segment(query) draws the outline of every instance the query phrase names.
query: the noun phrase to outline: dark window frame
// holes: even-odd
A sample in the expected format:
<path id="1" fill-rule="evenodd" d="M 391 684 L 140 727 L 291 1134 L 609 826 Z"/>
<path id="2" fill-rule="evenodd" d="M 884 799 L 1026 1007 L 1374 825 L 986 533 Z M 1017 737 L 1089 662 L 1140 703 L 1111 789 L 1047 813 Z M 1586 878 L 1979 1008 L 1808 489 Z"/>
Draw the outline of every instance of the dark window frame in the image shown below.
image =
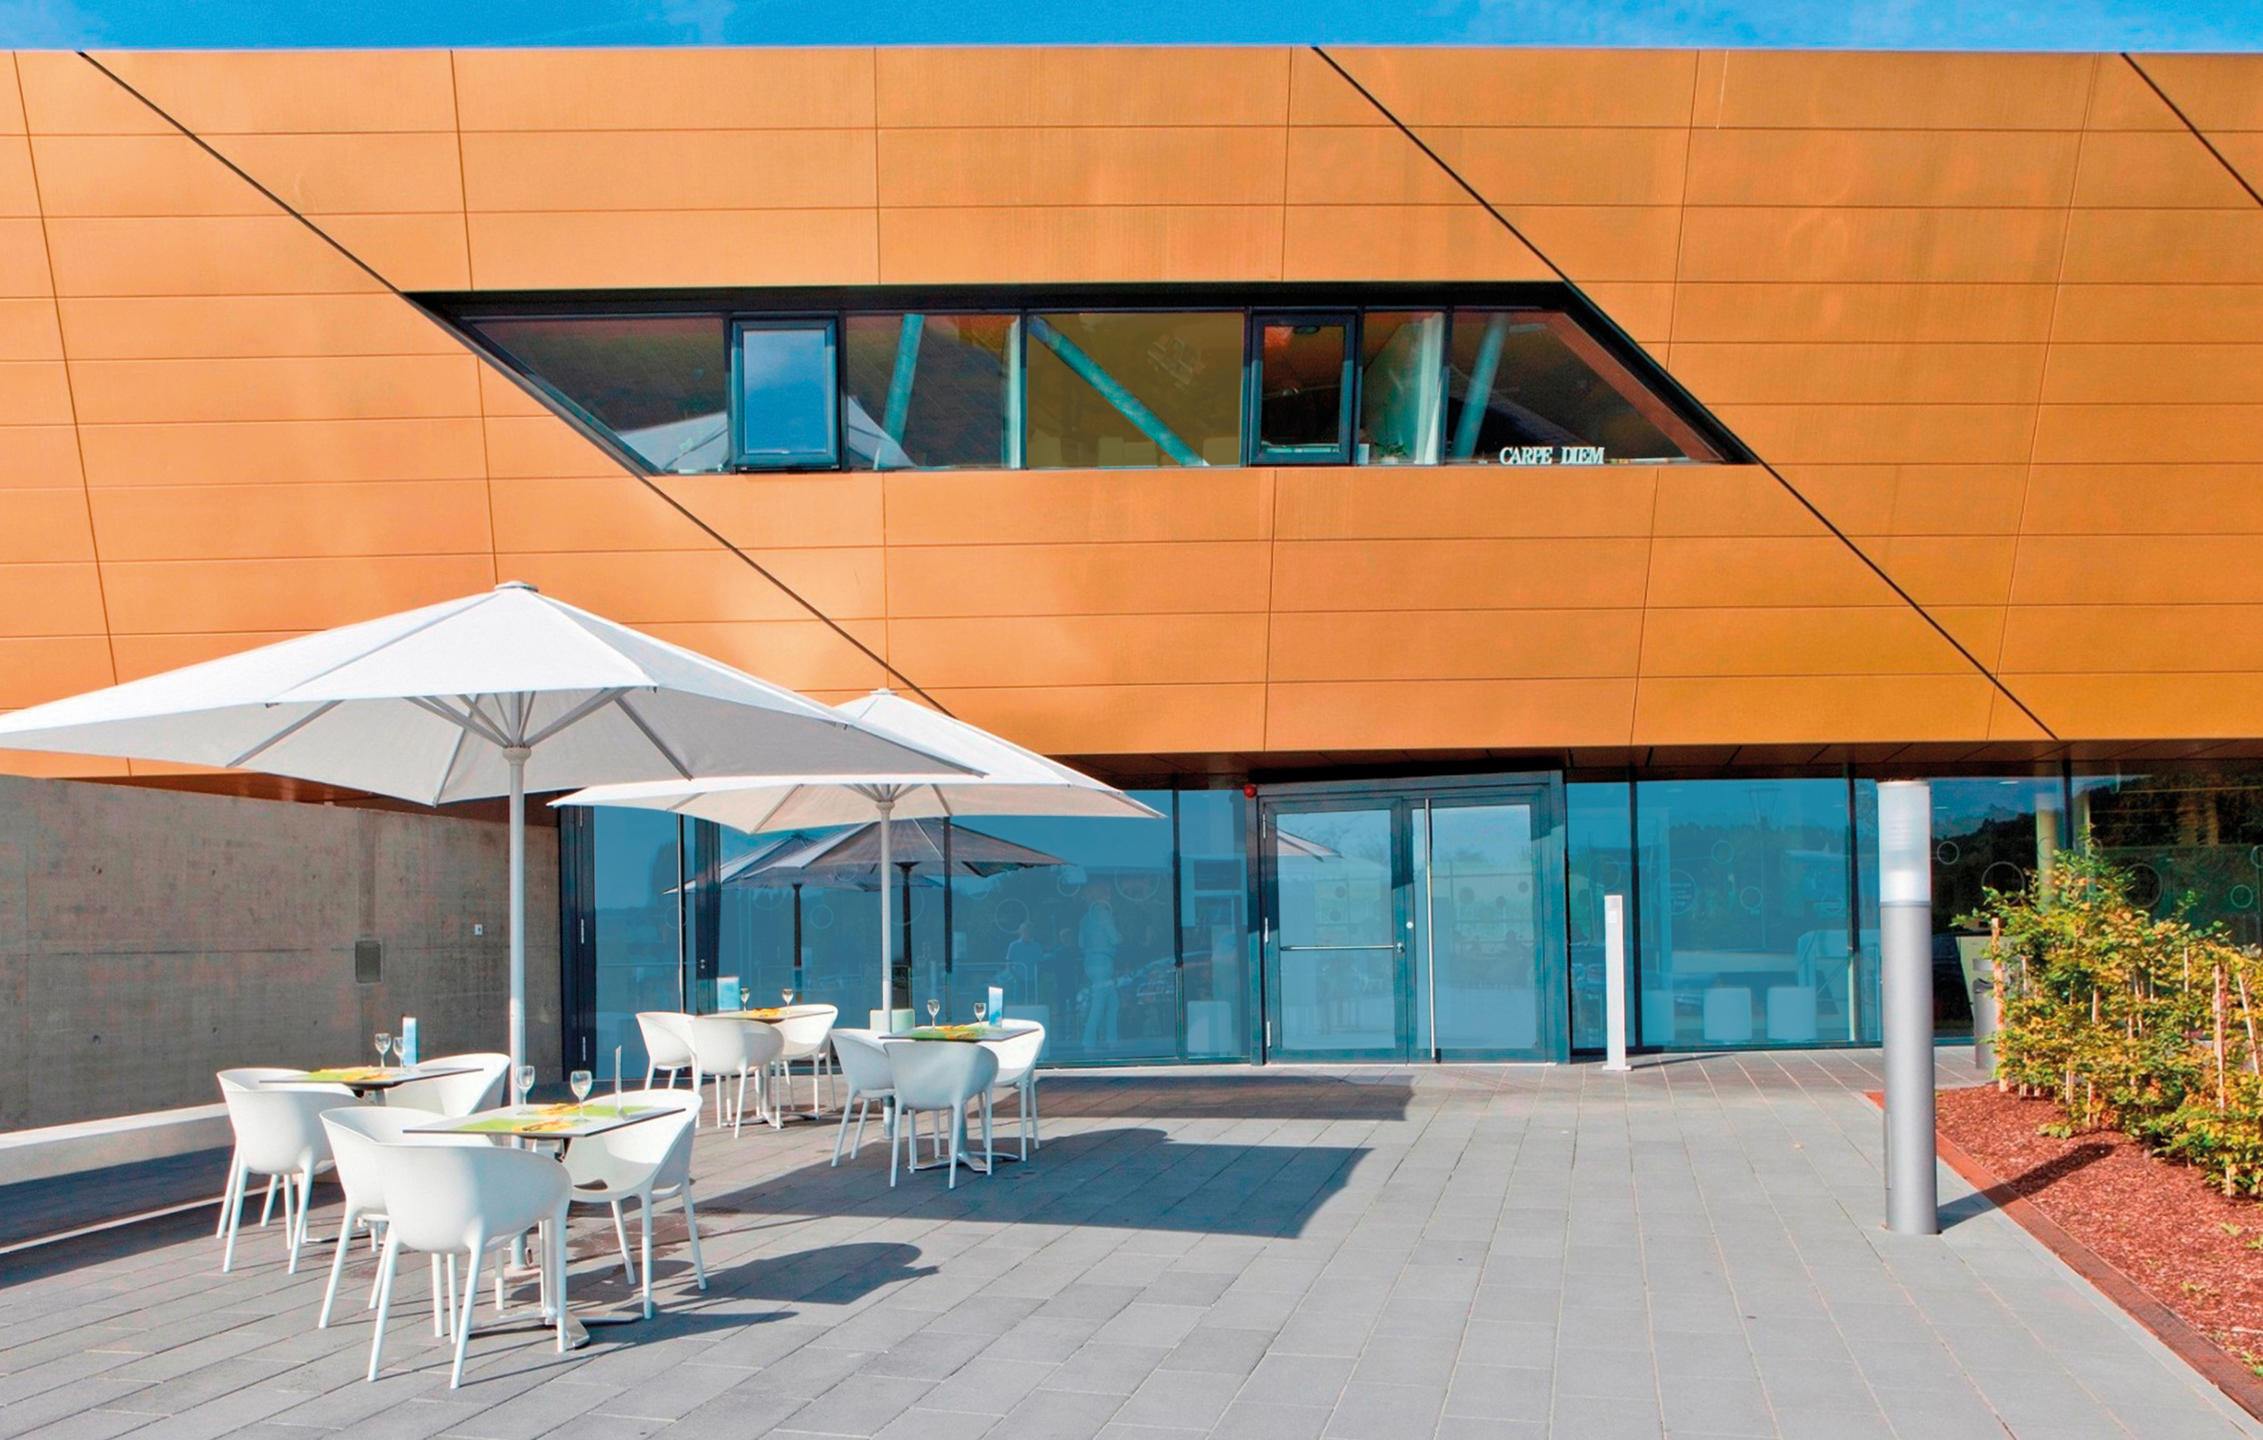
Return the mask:
<path id="1" fill-rule="evenodd" d="M 1253 307 L 1247 311 L 1244 326 L 1245 360 L 1242 466 L 1347 466 L 1355 463 L 1362 377 L 1359 365 L 1365 307 L 1354 305 L 1336 309 L 1306 307 L 1283 309 Z M 1331 452 L 1321 453 L 1316 447 L 1276 448 L 1267 446 L 1262 433 L 1263 379 L 1263 330 L 1270 323 L 1341 325 L 1345 339 L 1341 364 L 1336 445 Z"/>
<path id="2" fill-rule="evenodd" d="M 729 471 L 739 473 L 787 473 L 838 472 L 845 469 L 846 382 L 843 312 L 814 312 L 727 313 L 729 432 Z M 743 337 L 749 333 L 779 333 L 820 329 L 826 334 L 832 373 L 828 396 L 828 452 L 787 452 L 775 457 L 749 455 L 745 447 L 745 418 L 742 408 L 742 381 Z"/>

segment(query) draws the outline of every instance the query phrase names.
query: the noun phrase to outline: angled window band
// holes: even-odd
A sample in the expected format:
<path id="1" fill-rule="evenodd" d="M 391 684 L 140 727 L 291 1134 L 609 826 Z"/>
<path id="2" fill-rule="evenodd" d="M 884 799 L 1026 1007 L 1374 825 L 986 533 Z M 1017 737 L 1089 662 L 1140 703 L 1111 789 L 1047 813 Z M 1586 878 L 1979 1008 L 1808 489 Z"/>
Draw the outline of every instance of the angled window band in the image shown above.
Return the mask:
<path id="1" fill-rule="evenodd" d="M 1180 468 L 1249 465 L 1452 465 L 1517 467 L 1744 462 L 1744 448 L 1569 285 L 1311 285 L 901 288 L 421 295 L 416 303 L 519 376 L 557 412 L 632 467 L 649 474 L 827 470 Z"/>

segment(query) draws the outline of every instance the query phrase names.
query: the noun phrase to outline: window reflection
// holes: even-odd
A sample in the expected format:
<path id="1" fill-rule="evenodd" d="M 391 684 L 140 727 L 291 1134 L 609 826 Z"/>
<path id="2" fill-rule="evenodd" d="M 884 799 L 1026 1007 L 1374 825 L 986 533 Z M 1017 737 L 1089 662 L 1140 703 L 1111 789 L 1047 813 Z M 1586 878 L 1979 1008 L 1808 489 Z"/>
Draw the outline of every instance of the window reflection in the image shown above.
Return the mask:
<path id="1" fill-rule="evenodd" d="M 1026 348 L 1026 464 L 1032 468 L 1091 468 L 1234 465 L 1241 459 L 1243 316 L 1238 312 L 1158 313 L 1088 312 L 1031 315 Z"/>
<path id="2" fill-rule="evenodd" d="M 1567 784 L 1567 921 L 1572 1009 L 1572 1046 L 1576 1049 L 1603 1049 L 1608 1043 L 1605 1015 L 1607 975 L 1605 967 L 1604 898 L 1608 895 L 1624 896 L 1626 933 L 1623 962 L 1631 972 L 1635 944 L 1632 857 L 1628 784 L 1612 782 Z M 1635 1021 L 1631 1013 L 1633 986 L 1628 985 L 1630 1042 Z"/>
<path id="3" fill-rule="evenodd" d="M 1441 453 L 1443 410 L 1441 386 L 1444 371 L 1446 318 L 1442 311 L 1419 312 L 1368 312 L 1363 319 L 1361 337 L 1360 421 L 1357 458 L 1360 464 L 1437 464 Z"/>
<path id="4" fill-rule="evenodd" d="M 644 316 L 500 317 L 471 322 L 468 326 L 559 396 L 599 424 L 655 470 L 680 474 L 723 470 L 729 451 L 727 366 L 721 314 Z"/>
<path id="5" fill-rule="evenodd" d="M 737 362 L 738 464 L 760 467 L 832 465 L 837 453 L 835 406 L 836 389 L 834 329 L 831 320 L 810 321 L 751 321 L 740 324 Z"/>
<path id="6" fill-rule="evenodd" d="M 1256 459 L 1260 462 L 1340 463 L 1348 457 L 1346 442 L 1348 386 L 1347 349 L 1350 324 L 1348 317 L 1262 316 L 1256 320 Z"/>
<path id="7" fill-rule="evenodd" d="M 1246 861 L 1247 803 L 1239 790 L 1177 792 L 1182 974 L 1184 994 L 1184 1054 L 1191 1058 L 1240 1058 L 1249 1052 L 1248 1006 L 1253 976 L 1247 910 L 1249 883 Z"/>
<path id="8" fill-rule="evenodd" d="M 2111 860 L 2133 872 L 2132 898 L 2158 915 L 2169 915 L 2184 903 L 2196 924 L 2222 924 L 2234 944 L 2263 945 L 2257 897 L 2263 890 L 2263 776 L 2202 769 L 2130 773 L 2111 770 L 2074 776 L 2074 830 Z"/>
<path id="9" fill-rule="evenodd" d="M 1449 351 L 1447 458 L 1450 463 L 1525 463 L 1552 464 L 1719 458 L 1672 410 L 1637 383 L 1629 372 L 1585 331 L 1562 312 L 1534 309 L 1453 311 Z"/>
<path id="10" fill-rule="evenodd" d="M 623 1074 L 641 1077 L 647 1063 L 636 1013 L 648 1010 L 675 1011 L 684 1009 L 683 956 L 677 895 L 680 880 L 679 821 L 673 814 L 624 809 L 594 809 L 589 812 L 593 885 L 590 947 L 594 954 L 594 1043 L 590 1069 L 609 1070 L 615 1047 L 621 1048 Z"/>
<path id="11" fill-rule="evenodd" d="M 848 464 L 859 469 L 1011 467 L 1015 462 L 1010 409 L 1018 382 L 1019 321 L 1012 315 L 903 315 L 852 315 L 846 320 L 844 421 Z"/>
<path id="12" fill-rule="evenodd" d="M 953 879 L 953 1004 L 961 1015 L 993 986 L 1003 991 L 1008 1016 L 1038 1020 L 1048 1026 L 1047 1058 L 1062 1061 L 1177 1057 L 1180 1026 L 1171 820 L 1172 792 L 1132 792 L 1166 819 L 984 817 L 957 825 L 1061 858 L 1065 864 Z"/>
<path id="13" fill-rule="evenodd" d="M 1956 920 L 1981 910 L 1988 891 L 2017 892 L 2048 866 L 2062 843 L 2061 784 L 2057 778 L 1940 778 L 1930 782 L 1934 848 L 1932 872 L 1936 1028 L 1945 1033 L 1969 1033 L 1973 983 L 1989 974 L 1986 930 L 1956 925 Z"/>
<path id="14" fill-rule="evenodd" d="M 1649 1045 L 1809 1044 L 1862 1038 L 1865 1012 L 1874 1012 L 1876 930 L 1865 923 L 1850 944 L 1849 787 L 1843 778 L 1648 782 L 1638 783 L 1636 812 L 1640 906 L 1640 1036 Z"/>

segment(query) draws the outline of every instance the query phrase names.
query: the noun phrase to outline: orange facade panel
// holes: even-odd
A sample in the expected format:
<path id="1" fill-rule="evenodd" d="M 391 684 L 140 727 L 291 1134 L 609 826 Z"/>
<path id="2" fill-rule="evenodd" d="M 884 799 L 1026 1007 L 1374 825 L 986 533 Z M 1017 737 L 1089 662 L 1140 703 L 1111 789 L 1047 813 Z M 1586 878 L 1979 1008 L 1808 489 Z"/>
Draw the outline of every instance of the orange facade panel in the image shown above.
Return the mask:
<path id="1" fill-rule="evenodd" d="M 1544 253 L 1542 260 L 1313 51 L 1276 49 L 708 50 L 117 56 L 109 62 L 383 278 L 377 280 L 78 56 L 22 55 L 0 81 L 0 705 L 42 696 L 38 665 L 75 681 L 154 668 L 516 577 L 790 683 L 845 695 L 878 682 L 878 664 L 387 288 L 564 290 L 954 283 L 1548 281 L 1552 262 L 1967 646 L 2071 736 L 2240 732 L 2263 542 L 2263 214 L 2118 57 L 1427 50 L 1330 52 Z M 2033 727 L 1783 485 L 1755 466 L 1465 467 L 663 476 L 654 484 L 968 717 L 1064 753 L 1832 743 L 2029 736 Z M 2234 160 L 2263 168 L 2259 64 L 2171 56 L 2143 61 Z"/>
<path id="2" fill-rule="evenodd" d="M 1085 47 L 967 48 L 885 47 L 875 54 L 877 122 L 882 128 L 1019 126 L 1026 127 L 1236 125 L 1279 126 L 1286 120 L 1290 50 L 1272 47 L 1237 49 L 1116 49 Z"/>

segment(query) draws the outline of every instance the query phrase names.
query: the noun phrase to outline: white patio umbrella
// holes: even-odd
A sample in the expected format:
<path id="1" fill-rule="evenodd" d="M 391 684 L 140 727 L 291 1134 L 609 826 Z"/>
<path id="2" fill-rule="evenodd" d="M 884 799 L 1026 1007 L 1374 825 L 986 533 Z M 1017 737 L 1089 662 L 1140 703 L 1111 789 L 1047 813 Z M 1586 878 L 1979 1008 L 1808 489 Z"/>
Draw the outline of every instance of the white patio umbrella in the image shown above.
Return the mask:
<path id="1" fill-rule="evenodd" d="M 835 708 L 844 716 L 896 738 L 908 746 L 953 761 L 972 773 L 941 777 L 931 774 L 879 773 L 856 777 L 774 774 L 707 775 L 695 780 L 599 785 L 553 801 L 555 805 L 605 805 L 657 809 L 708 819 L 751 834 L 878 822 L 881 875 L 893 865 L 891 823 L 894 818 L 961 818 L 979 815 L 1162 818 L 1158 812 L 1114 788 L 981 729 L 883 689 Z M 880 888 L 880 1013 L 893 1012 L 890 889 Z"/>
<path id="2" fill-rule="evenodd" d="M 0 746 L 256 769 L 432 804 L 509 795 L 510 1051 L 514 1075 L 525 1054 L 524 794 L 612 781 L 766 771 L 864 775 L 878 769 L 935 779 L 969 769 L 808 698 L 509 582 L 490 592 L 301 637 L 0 717 Z"/>

